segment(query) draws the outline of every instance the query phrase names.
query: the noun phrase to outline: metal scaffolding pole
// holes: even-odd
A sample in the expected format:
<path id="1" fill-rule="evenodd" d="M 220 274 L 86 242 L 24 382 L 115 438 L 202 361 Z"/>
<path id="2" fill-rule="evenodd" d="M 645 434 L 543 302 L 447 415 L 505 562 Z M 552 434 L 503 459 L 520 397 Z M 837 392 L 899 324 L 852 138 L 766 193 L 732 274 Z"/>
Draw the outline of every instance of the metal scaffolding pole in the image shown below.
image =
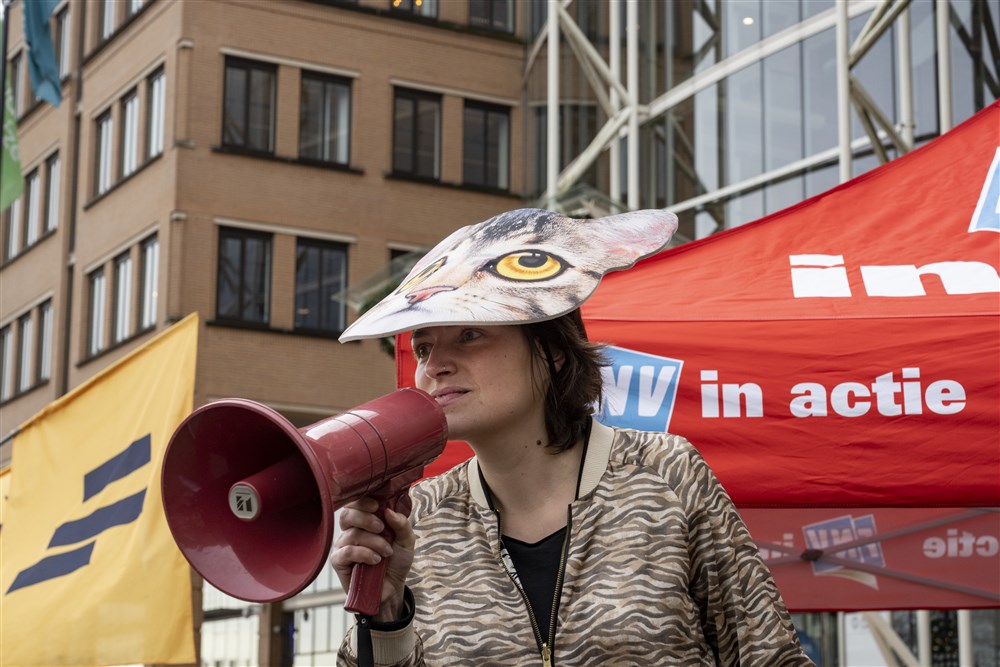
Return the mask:
<path id="1" fill-rule="evenodd" d="M 547 80 L 546 187 L 546 201 L 551 202 L 554 198 L 560 168 L 559 159 L 560 151 L 559 138 L 559 72 L 560 68 L 559 55 L 559 11 L 558 0 L 548 0 L 547 47 Z"/>
<path id="2" fill-rule="evenodd" d="M 851 132 L 851 119 L 850 112 L 851 106 L 849 45 L 848 0 L 836 0 L 836 72 L 839 160 L 839 181 L 842 183 L 850 180 L 852 171 Z"/>
<path id="3" fill-rule="evenodd" d="M 952 127 L 951 89 L 951 68 L 949 32 L 950 6 L 948 0 L 936 0 L 935 7 L 938 89 L 938 109 L 939 131 L 942 135 Z"/>
<path id="4" fill-rule="evenodd" d="M 627 0 L 626 9 L 627 88 L 629 93 L 631 109 L 628 125 L 627 174 L 627 204 L 629 209 L 636 210 L 640 208 L 639 168 L 640 164 L 638 108 L 639 94 L 639 37 L 638 0 Z"/>
<path id="5" fill-rule="evenodd" d="M 620 80 L 621 72 L 621 28 L 619 0 L 609 0 L 609 62 L 611 74 L 614 79 Z M 620 133 L 616 132 L 609 145 L 609 195 L 612 200 L 619 201 L 621 194 L 621 154 Z M 620 97 L 614 86 L 609 86 L 609 92 L 612 109 L 617 112 L 620 107 Z"/>

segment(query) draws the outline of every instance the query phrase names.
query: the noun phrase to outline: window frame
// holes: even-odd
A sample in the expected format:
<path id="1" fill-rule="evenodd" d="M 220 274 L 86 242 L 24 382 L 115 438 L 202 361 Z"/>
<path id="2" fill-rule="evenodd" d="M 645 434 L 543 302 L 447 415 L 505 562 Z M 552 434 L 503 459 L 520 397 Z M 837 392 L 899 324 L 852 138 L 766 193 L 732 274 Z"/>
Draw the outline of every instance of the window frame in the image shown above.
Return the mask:
<path id="1" fill-rule="evenodd" d="M 69 19 L 69 3 L 58 11 L 53 17 L 54 23 L 54 37 L 53 42 L 56 52 L 56 61 L 58 74 L 60 81 L 70 74 L 70 35 L 68 17 Z"/>
<path id="2" fill-rule="evenodd" d="M 50 298 L 38 306 L 37 313 L 38 325 L 36 349 L 36 383 L 46 382 L 51 379 L 52 367 L 53 316 L 52 301 Z"/>
<path id="3" fill-rule="evenodd" d="M 116 0 L 101 0 L 99 5 L 97 29 L 98 31 L 98 43 L 103 43 L 113 36 L 117 28 L 117 4 Z"/>
<path id="4" fill-rule="evenodd" d="M 145 331 L 155 328 L 157 321 L 158 285 L 159 271 L 159 242 L 158 235 L 154 234 L 140 242 L 139 263 L 139 305 L 138 309 L 139 321 L 139 331 Z"/>
<path id="5" fill-rule="evenodd" d="M 23 193 L 13 201 L 7 211 L 4 212 L 5 228 L 6 235 L 3 249 L 4 261 L 10 260 L 18 256 L 22 252 L 21 237 L 23 221 L 22 208 Z"/>
<path id="6" fill-rule="evenodd" d="M 331 297 L 347 288 L 348 276 L 349 246 L 345 243 L 307 237 L 298 237 L 296 241 L 295 291 L 293 303 L 294 311 L 293 315 L 294 329 L 298 332 L 340 335 L 346 327 L 347 313 L 344 302 L 335 302 Z M 314 290 L 310 290 L 309 294 L 315 294 L 320 313 L 316 316 L 320 326 L 307 326 L 299 323 L 299 312 L 301 307 L 302 285 L 300 281 L 300 258 L 303 250 L 315 250 L 319 252 L 319 263 L 318 282 Z M 338 288 L 325 297 L 325 291 L 323 269 L 326 253 L 341 255 L 341 269 Z M 332 308 L 338 310 L 338 326 L 333 328 L 322 326 Z"/>
<path id="7" fill-rule="evenodd" d="M 23 193 L 24 201 L 23 229 L 21 236 L 23 243 L 23 250 L 31 247 L 36 244 L 42 235 L 40 203 L 41 193 L 41 176 L 37 167 L 25 176 Z"/>
<path id="8" fill-rule="evenodd" d="M 510 191 L 511 163 L 511 111 L 510 107 L 471 100 L 465 100 L 463 111 L 463 157 L 462 164 L 463 184 L 506 191 Z M 469 112 L 483 113 L 483 135 L 479 138 L 482 142 L 483 160 L 481 181 L 471 180 L 467 177 L 468 166 L 466 159 L 468 153 L 469 137 L 467 118 Z M 491 116 L 501 116 L 506 123 L 506 146 L 497 148 L 501 154 L 497 158 L 496 170 L 497 183 L 489 183 L 488 173 L 490 164 L 489 139 L 489 121 Z"/>
<path id="9" fill-rule="evenodd" d="M 19 118 L 21 114 L 22 98 L 21 92 L 22 86 L 21 67 L 23 59 L 21 50 L 9 58 L 9 68 L 12 103 L 15 118 Z"/>
<path id="10" fill-rule="evenodd" d="M 144 156 L 147 161 L 164 153 L 164 148 L 166 99 L 165 94 L 166 80 L 164 68 L 161 66 L 146 78 L 146 124 Z"/>
<path id="11" fill-rule="evenodd" d="M 93 357 L 106 350 L 106 333 L 105 310 L 107 306 L 107 285 L 104 265 L 88 272 L 88 299 L 87 312 L 88 316 L 87 329 L 87 357 Z"/>
<path id="12" fill-rule="evenodd" d="M 114 184 L 113 169 L 114 121 L 112 111 L 109 107 L 95 118 L 95 167 L 94 190 L 95 196 L 103 195 L 111 189 Z"/>
<path id="13" fill-rule="evenodd" d="M 34 348 L 35 342 L 34 337 L 33 314 L 29 312 L 17 318 L 18 328 L 18 340 L 16 381 L 14 385 L 14 395 L 19 395 L 30 391 L 35 385 L 34 373 L 35 369 Z"/>
<path id="14" fill-rule="evenodd" d="M 4 402 L 16 395 L 14 390 L 15 384 L 16 364 L 14 359 L 13 338 L 13 328 L 12 323 L 0 328 L 0 403 Z"/>
<path id="15" fill-rule="evenodd" d="M 353 102 L 353 82 L 350 78 L 308 70 L 303 70 L 301 74 L 299 104 L 299 158 L 311 161 L 348 166 L 351 159 L 351 145 Z M 306 107 L 304 99 L 305 93 L 305 85 L 307 81 L 317 82 L 322 85 L 320 120 L 322 126 L 318 143 L 321 147 L 320 154 L 324 153 L 329 144 L 329 125 L 330 109 L 327 96 L 327 86 L 338 86 L 346 89 L 346 132 L 344 132 L 343 141 L 347 146 L 341 151 L 344 155 L 343 160 L 336 158 L 308 156 L 304 154 L 305 138 L 304 134 L 306 125 L 304 121 Z"/>
<path id="16" fill-rule="evenodd" d="M 395 87 L 393 97 L 392 158 L 392 175 L 416 179 L 437 182 L 441 180 L 443 107 L 442 95 L 407 88 Z M 418 124 L 418 106 L 420 102 L 433 102 L 437 107 L 434 147 L 434 161 L 433 176 L 428 176 L 419 172 L 417 157 L 420 153 Z M 409 152 L 413 165 L 411 169 L 405 170 L 399 167 L 397 157 L 397 138 L 398 130 L 397 105 L 402 100 L 409 100 L 413 105 L 410 130 L 412 141 Z"/>
<path id="17" fill-rule="evenodd" d="M 263 232 L 236 227 L 227 227 L 219 226 L 216 273 L 216 293 L 215 314 L 217 321 L 266 328 L 270 326 L 272 296 L 271 291 L 271 283 L 273 267 L 273 248 L 274 234 L 267 232 Z M 245 303 L 244 297 L 247 291 L 245 283 L 246 273 L 246 243 L 249 239 L 264 242 L 266 253 L 263 271 L 263 294 L 261 299 L 263 314 L 259 319 L 247 317 L 243 313 L 253 304 Z M 223 265 L 224 241 L 230 238 L 238 239 L 240 243 L 240 254 L 238 270 L 237 305 L 237 315 L 223 314 L 220 309 L 222 282 L 221 274 Z"/>
<path id="18" fill-rule="evenodd" d="M 468 0 L 469 26 L 489 31 L 513 34 L 515 30 L 516 20 L 516 3 L 512 0 Z M 497 26 L 495 7 L 502 4 L 506 5 L 508 9 L 508 25 Z M 474 16 L 474 9 L 477 5 L 486 9 L 487 16 L 483 17 Z"/>
<path id="19" fill-rule="evenodd" d="M 276 64 L 228 55 L 224 59 L 222 106 L 222 127 L 221 144 L 224 148 L 262 155 L 273 155 L 276 148 L 276 131 L 278 68 Z M 263 149 L 250 146 L 251 87 L 252 71 L 264 72 L 270 75 L 272 81 L 269 104 L 270 110 L 267 147 Z M 244 140 L 242 144 L 227 140 L 228 94 L 229 70 L 238 70 L 244 73 L 244 92 L 242 121 L 243 125 Z"/>
<path id="20" fill-rule="evenodd" d="M 132 88 L 121 97 L 119 104 L 120 124 L 118 154 L 119 154 L 118 167 L 119 180 L 126 178 L 136 172 L 140 166 L 139 157 L 139 126 L 140 100 L 137 88 Z"/>
<path id="21" fill-rule="evenodd" d="M 58 150 L 45 160 L 46 178 L 46 189 L 43 216 L 43 235 L 58 229 L 59 215 L 61 176 L 61 162 Z"/>
<path id="22" fill-rule="evenodd" d="M 113 276 L 111 343 L 112 347 L 129 339 L 132 335 L 133 307 L 133 263 L 130 250 L 115 257 L 112 262 L 112 278 Z"/>

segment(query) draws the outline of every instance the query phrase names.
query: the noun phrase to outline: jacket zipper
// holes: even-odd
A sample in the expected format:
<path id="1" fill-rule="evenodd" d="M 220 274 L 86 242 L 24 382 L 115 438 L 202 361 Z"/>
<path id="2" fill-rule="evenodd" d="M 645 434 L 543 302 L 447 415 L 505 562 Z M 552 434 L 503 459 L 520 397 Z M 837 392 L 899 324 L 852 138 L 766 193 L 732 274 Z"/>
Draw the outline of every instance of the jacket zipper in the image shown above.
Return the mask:
<path id="1" fill-rule="evenodd" d="M 572 522 L 571 507 L 567 507 L 567 525 L 561 555 L 553 601 L 549 630 L 547 640 L 543 639 L 539 625 L 526 594 L 511 572 L 501 555 L 502 545 L 502 521 L 499 509 L 494 511 L 497 517 L 498 531 L 497 557 L 507 575 L 515 586 L 527 609 L 533 630 L 540 652 L 543 667 L 553 667 L 552 654 L 554 643 L 558 606 L 564 579 Z"/>

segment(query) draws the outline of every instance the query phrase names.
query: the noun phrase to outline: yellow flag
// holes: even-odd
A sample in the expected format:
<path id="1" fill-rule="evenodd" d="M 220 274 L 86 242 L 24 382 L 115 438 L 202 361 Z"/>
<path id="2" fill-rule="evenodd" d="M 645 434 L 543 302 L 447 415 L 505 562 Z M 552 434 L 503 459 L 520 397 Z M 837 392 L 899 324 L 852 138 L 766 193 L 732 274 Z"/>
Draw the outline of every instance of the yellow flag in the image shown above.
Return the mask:
<path id="1" fill-rule="evenodd" d="M 23 425 L 14 440 L 9 492 L 0 539 L 0 602 L 0 665 L 36 666 L 194 663 L 195 659 L 189 567 L 173 541 L 165 521 L 160 494 L 160 472 L 163 453 L 174 429 L 192 409 L 198 320 L 193 314 L 77 389 L 53 403 Z"/>

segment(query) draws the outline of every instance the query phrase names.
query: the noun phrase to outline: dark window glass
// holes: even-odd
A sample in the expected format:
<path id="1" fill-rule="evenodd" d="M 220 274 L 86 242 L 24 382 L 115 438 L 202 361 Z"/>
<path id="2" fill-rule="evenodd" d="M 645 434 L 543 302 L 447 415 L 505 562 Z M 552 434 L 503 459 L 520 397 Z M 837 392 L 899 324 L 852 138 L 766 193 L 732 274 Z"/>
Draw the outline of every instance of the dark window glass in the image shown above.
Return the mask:
<path id="1" fill-rule="evenodd" d="M 347 164 L 349 160 L 351 93 L 350 82 L 343 79 L 303 72 L 302 79 L 300 101 L 300 157 L 341 164 Z"/>
<path id="2" fill-rule="evenodd" d="M 390 8 L 396 11 L 405 12 L 429 18 L 436 18 L 438 14 L 438 0 L 390 0 Z"/>
<path id="3" fill-rule="evenodd" d="M 500 31 L 513 32 L 514 26 L 514 9 L 513 0 L 469 0 L 469 25 Z"/>
<path id="4" fill-rule="evenodd" d="M 510 143 L 509 124 L 509 112 L 506 108 L 466 103 L 464 118 L 463 181 L 467 184 L 479 185 L 504 189 L 509 189 L 509 147 Z"/>
<path id="5" fill-rule="evenodd" d="M 412 91 L 396 90 L 394 104 L 393 165 L 394 173 L 433 179 L 439 179 L 440 157 L 440 127 L 441 101 L 439 96 L 417 93 Z"/>
<path id="6" fill-rule="evenodd" d="M 347 250 L 343 244 L 307 239 L 299 239 L 297 244 L 296 269 L 295 328 L 300 329 L 333 332 L 340 332 L 344 330 L 345 315 L 343 302 L 333 298 L 346 287 L 346 272 Z"/>
<path id="7" fill-rule="evenodd" d="M 222 143 L 227 146 L 269 153 L 274 151 L 274 123 L 276 100 L 276 69 L 274 65 L 234 58 L 226 58 L 223 133 Z"/>
<path id="8" fill-rule="evenodd" d="M 217 288 L 217 318 L 263 324 L 269 323 L 271 255 L 271 234 L 242 230 L 221 228 L 219 242 Z"/>

